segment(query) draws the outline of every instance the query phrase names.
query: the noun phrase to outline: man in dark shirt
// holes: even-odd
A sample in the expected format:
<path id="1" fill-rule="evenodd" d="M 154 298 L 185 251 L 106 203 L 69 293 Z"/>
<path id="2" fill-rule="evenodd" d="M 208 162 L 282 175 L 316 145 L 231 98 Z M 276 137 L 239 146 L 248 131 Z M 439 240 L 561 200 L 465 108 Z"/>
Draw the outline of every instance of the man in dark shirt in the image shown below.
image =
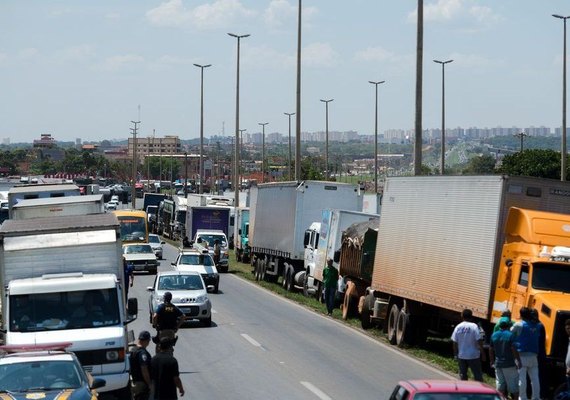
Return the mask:
<path id="1" fill-rule="evenodd" d="M 177 399 L 177 388 L 180 394 L 180 397 L 183 397 L 185 392 L 179 376 L 179 367 L 176 358 L 169 353 L 170 341 L 166 339 L 161 339 L 159 346 L 159 352 L 152 358 L 151 365 L 153 388 L 153 399 L 158 400 L 173 400 Z"/>
<path id="2" fill-rule="evenodd" d="M 172 294 L 169 292 L 165 292 L 164 297 L 164 302 L 159 305 L 154 313 L 152 322 L 154 327 L 157 329 L 157 334 L 159 342 L 163 338 L 169 338 L 172 346 L 176 343 L 176 336 L 175 334 L 184 321 L 183 314 L 181 310 L 172 303 Z M 158 352 L 158 345 L 157 350 Z"/>
<path id="3" fill-rule="evenodd" d="M 491 337 L 489 352 L 491 361 L 491 366 L 495 368 L 496 384 L 497 389 L 507 397 L 510 392 L 513 399 L 518 399 L 518 374 L 515 362 L 515 358 L 513 350 L 514 342 L 514 334 L 509 330 L 511 323 L 510 317 L 501 317 L 497 324 L 499 331 L 493 333 Z"/>
<path id="4" fill-rule="evenodd" d="M 138 338 L 138 341 L 136 350 L 132 352 L 129 359 L 131 368 L 131 390 L 134 400 L 148 400 L 150 395 L 151 381 L 150 369 L 151 361 L 151 356 L 146 349 L 150 343 L 151 337 L 150 333 L 147 331 L 141 331 Z"/>

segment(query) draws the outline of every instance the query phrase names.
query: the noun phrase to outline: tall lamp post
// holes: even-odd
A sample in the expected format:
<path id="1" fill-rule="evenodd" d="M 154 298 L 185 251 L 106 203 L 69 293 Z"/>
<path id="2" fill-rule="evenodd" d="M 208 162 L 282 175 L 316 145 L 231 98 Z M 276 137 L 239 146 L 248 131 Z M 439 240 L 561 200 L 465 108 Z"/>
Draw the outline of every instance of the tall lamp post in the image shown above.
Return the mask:
<path id="1" fill-rule="evenodd" d="M 513 134 L 514 137 L 516 137 L 520 138 L 520 151 L 522 154 L 523 150 L 523 141 L 525 136 L 526 138 L 527 134 L 525 132 L 521 132 L 517 134 Z"/>
<path id="2" fill-rule="evenodd" d="M 321 102 L 325 103 L 326 113 L 326 123 L 325 144 L 325 171 L 326 175 L 325 176 L 325 180 L 329 181 L 329 174 L 328 153 L 329 134 L 328 123 L 328 103 L 332 102 L 335 99 L 320 99 Z"/>
<path id="3" fill-rule="evenodd" d="M 130 121 L 135 125 L 131 130 L 133 137 L 133 169 L 132 167 L 133 180 L 131 189 L 132 203 L 132 209 L 134 210 L 136 207 L 136 189 L 135 184 L 136 186 L 137 172 L 137 139 L 136 137 L 138 129 L 138 124 L 140 124 L 140 120 L 138 121 Z"/>
<path id="4" fill-rule="evenodd" d="M 298 26 L 297 49 L 297 66 L 296 89 L 296 123 L 295 168 L 295 179 L 298 183 L 301 179 L 301 144 L 300 146 L 301 140 L 301 58 L 302 54 L 301 47 L 301 36 L 302 28 L 301 30 L 302 12 L 302 0 L 298 0 Z"/>
<path id="5" fill-rule="evenodd" d="M 375 140 L 374 145 L 375 143 L 374 150 L 374 183 L 375 193 L 378 193 L 378 86 L 386 81 L 368 81 L 375 86 Z"/>
<path id="6" fill-rule="evenodd" d="M 444 176 L 445 162 L 445 65 L 449 63 L 453 62 L 453 60 L 439 61 L 441 60 L 432 60 L 436 63 L 440 64 L 442 67 L 442 117 L 441 140 L 441 168 L 440 174 Z"/>
<path id="7" fill-rule="evenodd" d="M 184 152 L 185 173 L 184 191 L 184 195 L 186 199 L 188 193 L 187 189 L 188 175 L 188 169 L 187 152 Z M 202 182 L 199 183 L 202 184 Z"/>
<path id="8" fill-rule="evenodd" d="M 257 123 L 262 126 L 262 183 L 266 182 L 265 181 L 265 127 L 268 123 L 267 122 L 263 123 Z"/>
<path id="9" fill-rule="evenodd" d="M 243 128 L 245 129 L 239 129 L 239 137 L 238 148 L 240 163 L 241 164 L 241 153 L 243 150 L 243 134 L 247 129 Z M 242 165 L 238 165 L 238 175 L 239 185 L 240 187 L 242 182 L 243 178 L 243 177 L 240 173 L 241 166 Z M 245 166 L 244 168 L 244 174 L 245 172 Z"/>
<path id="10" fill-rule="evenodd" d="M 291 180 L 291 161 L 292 157 L 291 138 L 291 116 L 295 115 L 295 113 L 289 113 L 285 112 L 284 114 L 288 116 L 288 169 L 287 167 L 288 173 L 288 179 Z"/>
<path id="11" fill-rule="evenodd" d="M 238 151 L 239 147 L 239 102 L 240 62 L 240 42 L 242 38 L 245 38 L 250 36 L 249 34 L 239 35 L 231 33 L 228 33 L 228 35 L 237 39 L 237 51 L 236 90 L 236 111 L 235 134 L 236 138 L 235 155 L 235 169 L 234 173 L 235 189 L 235 206 L 239 208 L 239 186 L 238 182 L 239 176 L 239 155 Z"/>
<path id="12" fill-rule="evenodd" d="M 567 154 L 566 142 L 567 138 L 566 137 L 567 132 L 566 123 L 566 21 L 570 16 L 564 16 L 553 14 L 552 16 L 563 20 L 564 24 L 563 53 L 563 88 L 562 111 L 562 128 L 561 163 L 561 181 L 566 181 L 566 152 Z"/>
<path id="13" fill-rule="evenodd" d="M 204 179 L 203 156 L 203 150 L 204 140 L 203 125 L 204 125 L 203 121 L 204 101 L 203 103 L 204 93 L 204 69 L 210 67 L 212 64 L 203 65 L 197 64 L 193 65 L 201 69 L 201 94 L 200 117 L 200 151 L 199 168 L 200 180 L 199 193 L 202 194 L 203 192 L 203 186 L 205 179 Z"/>

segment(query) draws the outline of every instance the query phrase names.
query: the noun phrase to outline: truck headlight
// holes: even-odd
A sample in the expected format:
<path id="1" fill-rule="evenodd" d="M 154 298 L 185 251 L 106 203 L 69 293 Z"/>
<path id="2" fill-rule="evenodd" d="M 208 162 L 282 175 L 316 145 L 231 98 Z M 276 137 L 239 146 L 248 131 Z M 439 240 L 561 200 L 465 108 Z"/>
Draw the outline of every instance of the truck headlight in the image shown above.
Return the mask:
<path id="1" fill-rule="evenodd" d="M 119 352 L 115 350 L 111 350 L 106 352 L 106 357 L 107 361 L 118 361 L 119 359 Z"/>

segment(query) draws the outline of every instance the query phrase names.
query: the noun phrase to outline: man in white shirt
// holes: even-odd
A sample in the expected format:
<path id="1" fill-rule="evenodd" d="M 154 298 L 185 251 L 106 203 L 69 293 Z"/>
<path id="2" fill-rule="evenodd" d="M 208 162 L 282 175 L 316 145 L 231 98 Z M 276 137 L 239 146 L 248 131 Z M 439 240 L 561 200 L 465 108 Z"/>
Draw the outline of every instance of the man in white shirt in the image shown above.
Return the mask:
<path id="1" fill-rule="evenodd" d="M 459 375 L 461 380 L 468 380 L 468 369 L 470 368 L 476 381 L 483 382 L 481 359 L 484 358 L 483 343 L 483 339 L 478 325 L 472 321 L 473 318 L 471 309 L 466 309 L 462 311 L 462 317 L 463 321 L 455 327 L 451 337 L 453 345 L 454 356 L 458 362 L 459 370 Z"/>

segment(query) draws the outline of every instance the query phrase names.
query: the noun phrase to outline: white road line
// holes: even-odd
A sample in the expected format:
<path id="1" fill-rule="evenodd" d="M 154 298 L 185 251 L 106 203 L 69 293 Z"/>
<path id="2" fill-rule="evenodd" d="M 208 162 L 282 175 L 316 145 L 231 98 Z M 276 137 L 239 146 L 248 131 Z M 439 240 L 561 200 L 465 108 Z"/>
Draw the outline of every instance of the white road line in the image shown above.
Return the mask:
<path id="1" fill-rule="evenodd" d="M 260 347 L 262 347 L 260 343 L 255 340 L 248 335 L 246 334 L 241 334 L 241 336 L 245 339 L 251 344 L 254 346 L 262 348 Z"/>
<path id="2" fill-rule="evenodd" d="M 306 388 L 322 400 L 332 400 L 330 397 L 318 388 L 309 382 L 303 381 L 299 382 Z"/>

